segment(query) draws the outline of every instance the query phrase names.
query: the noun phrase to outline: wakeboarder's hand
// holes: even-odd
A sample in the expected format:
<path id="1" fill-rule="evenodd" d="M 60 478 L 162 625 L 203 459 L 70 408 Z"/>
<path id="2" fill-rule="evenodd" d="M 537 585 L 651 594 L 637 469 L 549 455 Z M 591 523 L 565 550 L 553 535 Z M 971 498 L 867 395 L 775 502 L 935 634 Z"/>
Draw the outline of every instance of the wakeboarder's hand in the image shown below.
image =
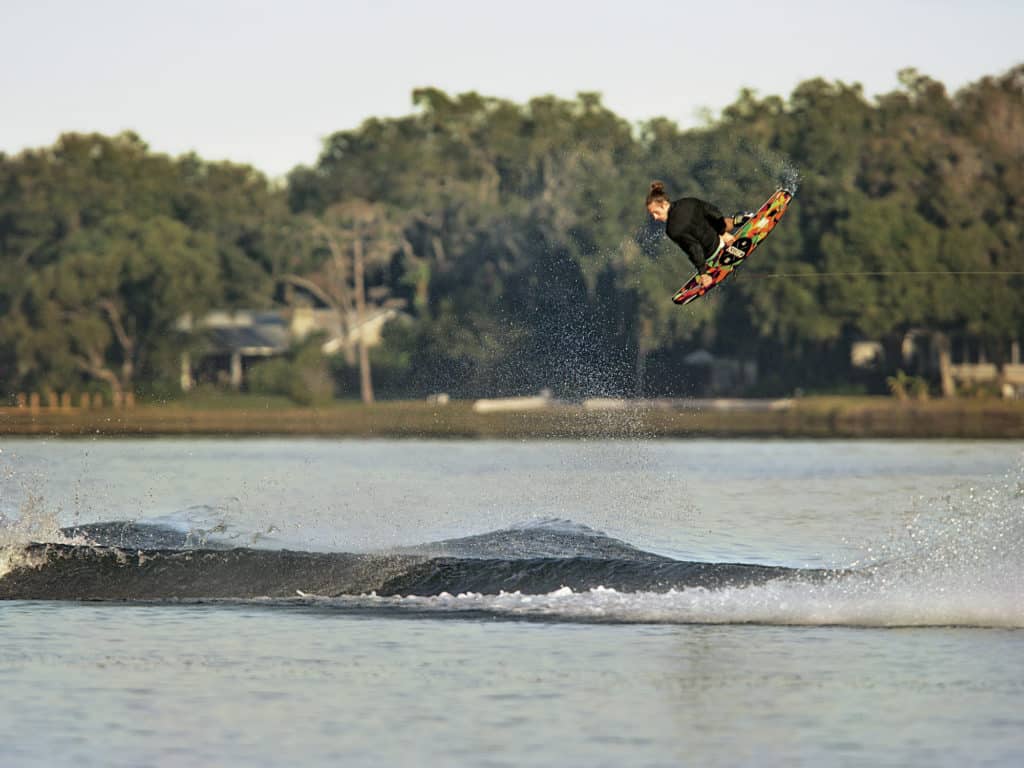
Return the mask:
<path id="1" fill-rule="evenodd" d="M 713 281 L 712 277 L 708 273 L 698 275 L 698 281 L 701 287 L 706 288 L 712 285 Z"/>
<path id="2" fill-rule="evenodd" d="M 732 245 L 736 238 L 735 235 L 729 233 L 725 233 L 721 235 L 723 243 L 727 246 Z"/>

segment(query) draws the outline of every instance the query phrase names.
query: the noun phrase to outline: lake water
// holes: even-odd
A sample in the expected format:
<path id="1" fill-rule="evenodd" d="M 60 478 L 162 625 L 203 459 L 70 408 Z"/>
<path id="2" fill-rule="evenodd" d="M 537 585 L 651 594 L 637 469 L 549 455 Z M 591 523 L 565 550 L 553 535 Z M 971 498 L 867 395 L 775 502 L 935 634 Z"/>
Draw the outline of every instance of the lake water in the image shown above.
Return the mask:
<path id="1" fill-rule="evenodd" d="M 0 766 L 396 765 L 593 766 L 758 765 L 1022 765 L 1024 753 L 1024 444 L 1017 442 L 667 441 L 4 440 L 0 450 L 0 660 Z"/>

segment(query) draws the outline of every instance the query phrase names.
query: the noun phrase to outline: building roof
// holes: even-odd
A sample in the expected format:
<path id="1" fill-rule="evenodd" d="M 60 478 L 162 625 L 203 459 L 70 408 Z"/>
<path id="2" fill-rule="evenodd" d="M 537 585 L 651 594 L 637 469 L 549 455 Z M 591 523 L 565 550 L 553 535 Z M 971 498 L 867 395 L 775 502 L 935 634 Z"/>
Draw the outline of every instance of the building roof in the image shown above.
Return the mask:
<path id="1" fill-rule="evenodd" d="M 269 356 L 285 352 L 289 346 L 288 328 L 280 317 L 263 316 L 260 320 L 250 325 L 215 325 L 206 327 L 205 332 L 216 352 L 237 352 L 247 356 Z"/>

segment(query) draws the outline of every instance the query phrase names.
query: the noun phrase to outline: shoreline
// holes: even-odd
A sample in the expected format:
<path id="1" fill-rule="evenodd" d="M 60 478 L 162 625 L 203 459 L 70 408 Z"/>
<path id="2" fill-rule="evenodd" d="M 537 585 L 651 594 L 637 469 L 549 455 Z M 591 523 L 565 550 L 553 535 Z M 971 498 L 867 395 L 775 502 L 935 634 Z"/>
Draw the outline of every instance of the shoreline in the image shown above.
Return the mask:
<path id="1" fill-rule="evenodd" d="M 204 406 L 177 404 L 141 405 L 127 409 L 0 408 L 0 436 L 103 437 L 232 436 L 271 437 L 275 436 L 496 439 L 643 439 L 705 437 L 735 438 L 1024 439 L 1024 401 L 972 400 L 901 401 L 887 397 L 806 397 L 790 400 L 596 400 L 579 403 L 552 402 L 517 406 L 516 399 L 503 400 L 501 409 L 480 408 L 472 402 L 382 401 L 369 406 L 347 402 L 318 407 L 279 406 L 257 398 L 238 398 Z"/>

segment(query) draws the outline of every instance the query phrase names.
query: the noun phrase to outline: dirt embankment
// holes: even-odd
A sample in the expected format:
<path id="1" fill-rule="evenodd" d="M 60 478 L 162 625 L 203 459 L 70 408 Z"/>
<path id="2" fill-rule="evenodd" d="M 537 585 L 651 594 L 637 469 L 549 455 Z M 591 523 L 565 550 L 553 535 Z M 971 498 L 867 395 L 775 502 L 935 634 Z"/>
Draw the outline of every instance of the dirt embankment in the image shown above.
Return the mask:
<path id="1" fill-rule="evenodd" d="M 641 401 L 595 400 L 578 403 L 524 403 L 521 409 L 514 400 L 504 401 L 501 408 L 486 408 L 468 401 L 437 403 L 417 401 L 383 402 L 370 406 L 347 402 L 322 408 L 272 407 L 257 400 L 232 402 L 230 407 L 197 408 L 180 405 L 140 405 L 130 409 L 0 408 L 0 434 L 52 436 L 162 436 L 181 435 L 513 438 L 517 439 L 580 438 L 739 437 L 861 438 L 1024 438 L 1024 401 L 968 400 L 899 401 L 891 398 L 804 398 L 791 400 L 703 400 Z"/>

